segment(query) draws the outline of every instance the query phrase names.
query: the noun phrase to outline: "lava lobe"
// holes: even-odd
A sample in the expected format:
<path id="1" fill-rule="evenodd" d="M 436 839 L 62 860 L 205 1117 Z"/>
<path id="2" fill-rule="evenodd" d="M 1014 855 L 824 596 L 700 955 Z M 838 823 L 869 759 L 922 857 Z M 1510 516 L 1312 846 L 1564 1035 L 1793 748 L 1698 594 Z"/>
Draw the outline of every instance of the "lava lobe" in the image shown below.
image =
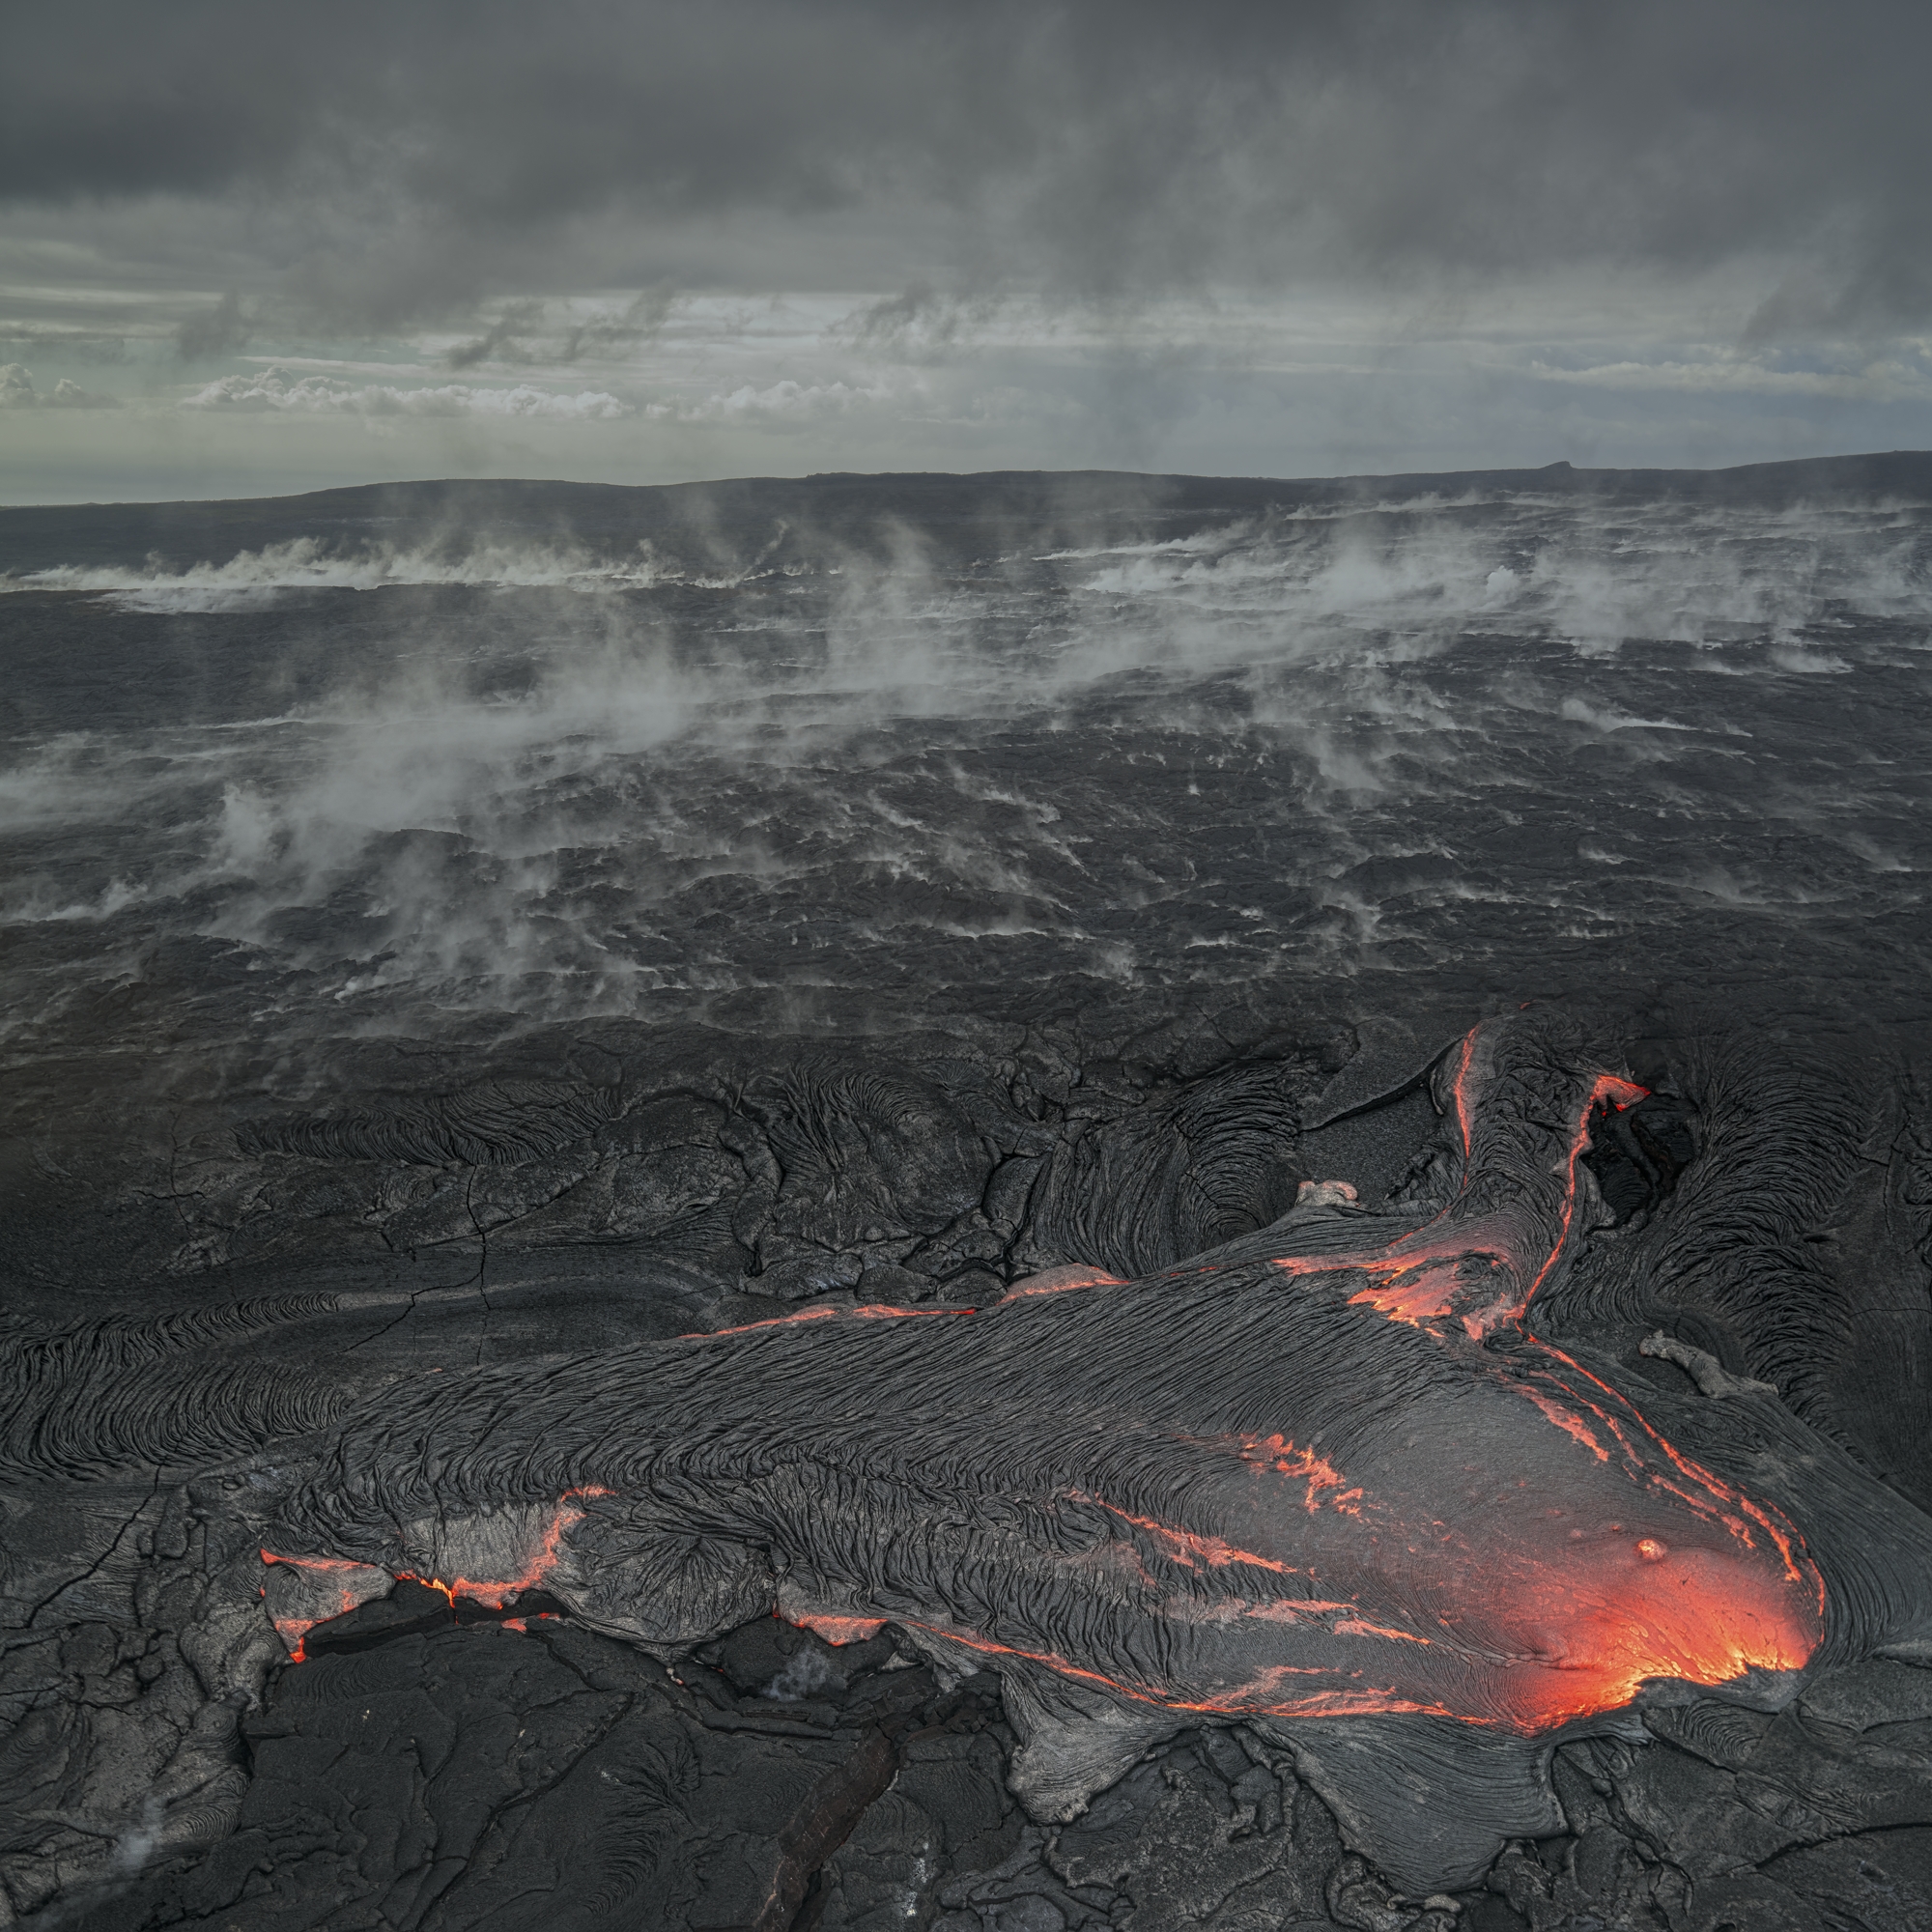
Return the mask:
<path id="1" fill-rule="evenodd" d="M 1441 1069 L 1461 1171 L 1449 1200 L 1428 1220 L 1317 1209 L 1164 1273 L 1126 1283 L 1095 1270 L 1061 1270 L 979 1310 L 825 1309 L 598 1360 L 416 1391 L 345 1433 L 346 1482 L 294 1500 L 272 1558 L 315 1580 L 282 1614 L 288 1632 L 394 1576 L 445 1577 L 485 1603 L 540 1585 L 595 1626 L 656 1645 L 691 1643 L 768 1606 L 825 1630 L 897 1623 L 939 1655 L 1037 1674 L 1148 1711 L 1282 1719 L 1421 1714 L 1526 1737 L 1628 1705 L 1653 1679 L 1750 1686 L 1802 1669 L 1825 1634 L 1825 1583 L 1782 1516 L 1675 1447 L 1599 1374 L 1523 1330 L 1529 1300 L 1564 1264 L 1578 1233 L 1579 1165 L 1594 1121 L 1643 1096 L 1629 1081 L 1569 1068 L 1536 1021 L 1520 1019 L 1477 1027 Z"/>

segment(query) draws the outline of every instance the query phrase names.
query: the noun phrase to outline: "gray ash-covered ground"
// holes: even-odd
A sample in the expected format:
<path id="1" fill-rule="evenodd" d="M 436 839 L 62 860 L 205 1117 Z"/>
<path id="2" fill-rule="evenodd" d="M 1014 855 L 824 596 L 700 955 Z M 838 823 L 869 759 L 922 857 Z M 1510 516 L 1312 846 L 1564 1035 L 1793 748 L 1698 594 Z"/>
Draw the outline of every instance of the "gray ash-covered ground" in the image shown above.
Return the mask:
<path id="1" fill-rule="evenodd" d="M 1139 1278 L 1278 1221 L 1307 1179 L 1344 1179 L 1391 1215 L 1444 1186 L 1436 1056 L 1479 1020 L 1560 1008 L 1594 1064 L 1654 1089 L 1643 1109 L 1597 1121 L 1577 1226 L 1534 1324 L 1669 1406 L 1772 1402 L 1889 1498 L 1884 1534 L 1932 1557 L 1932 1037 L 1926 1014 L 1932 458 L 1898 457 L 1698 477 L 1544 472 L 1315 486 L 1113 478 L 829 479 L 668 492 L 435 485 L 254 504 L 0 512 L 0 785 L 7 1557 L 0 1609 L 0 1920 L 79 1927 L 1133 1927 L 1932 1926 L 1932 1647 L 1873 1643 L 1768 1701 L 1691 1696 L 1554 1745 L 1548 1825 L 1437 1896 L 1387 1877 L 1315 1758 L 1252 1724 L 1181 1725 L 1068 1821 L 1033 1816 L 1008 1782 L 1023 1739 L 993 1670 L 960 1674 L 895 1627 L 838 1648 L 771 1614 L 663 1656 L 598 1630 L 541 1588 L 496 1606 L 407 1582 L 313 1631 L 294 1664 L 234 1578 L 258 1574 L 270 1496 L 318 1435 L 433 1377 L 508 1378 L 817 1307 L 987 1308 L 1024 1275 L 1071 1262 Z"/>

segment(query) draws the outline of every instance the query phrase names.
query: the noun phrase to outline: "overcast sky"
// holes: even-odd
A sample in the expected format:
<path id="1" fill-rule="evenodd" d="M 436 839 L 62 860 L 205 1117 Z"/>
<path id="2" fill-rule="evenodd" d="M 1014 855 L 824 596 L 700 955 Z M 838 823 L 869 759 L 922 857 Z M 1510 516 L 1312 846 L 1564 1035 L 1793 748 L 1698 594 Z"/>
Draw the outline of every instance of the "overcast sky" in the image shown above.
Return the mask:
<path id="1" fill-rule="evenodd" d="M 1932 441 L 1932 7 L 1815 0 L 1587 0 L 1009 5 L 1000 0 L 717 0 L 638 4 L 71 0 L 11 14 L 0 70 L 0 501 L 259 494 L 390 476 L 525 474 L 638 481 L 828 469 L 1104 467 L 1285 475 L 1548 463 L 1706 465 Z"/>

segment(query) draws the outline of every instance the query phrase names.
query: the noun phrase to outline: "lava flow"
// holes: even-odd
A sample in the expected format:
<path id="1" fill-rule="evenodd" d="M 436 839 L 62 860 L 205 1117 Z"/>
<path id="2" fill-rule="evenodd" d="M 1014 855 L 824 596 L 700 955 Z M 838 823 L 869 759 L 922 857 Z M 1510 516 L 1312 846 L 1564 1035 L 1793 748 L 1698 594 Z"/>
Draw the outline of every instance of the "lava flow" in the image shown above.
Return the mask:
<path id="1" fill-rule="evenodd" d="M 1101 1665 L 1042 1626 L 939 1620 L 919 1627 L 981 1657 L 1015 1659 L 1164 1710 L 1282 1718 L 1425 1712 L 1530 1736 L 1630 1704 L 1653 1679 L 1716 1687 L 1803 1668 L 1823 1637 L 1824 1581 L 1783 1519 L 1675 1449 L 1629 1402 L 1573 1359 L 1523 1333 L 1523 1314 L 1562 1259 L 1575 1232 L 1581 1160 L 1600 1111 L 1633 1105 L 1647 1090 L 1608 1073 L 1576 1082 L 1561 1142 L 1490 1132 L 1478 1089 L 1496 1078 L 1496 1051 L 1478 1027 L 1462 1042 L 1451 1092 L 1464 1167 L 1457 1197 L 1434 1221 L 1375 1251 L 1276 1258 L 1273 1265 L 1301 1280 L 1369 1278 L 1333 1312 L 1352 1326 L 1370 1312 L 1414 1336 L 1425 1377 L 1465 1391 L 1438 1407 L 1427 1384 L 1397 1414 L 1395 1435 L 1352 1460 L 1281 1430 L 1237 1434 L 1227 1442 L 1241 1472 L 1212 1471 L 1179 1515 L 1149 1509 L 1094 1484 L 1064 1489 L 1067 1503 L 1099 1507 L 1120 1528 L 1115 1541 L 1085 1560 L 1095 1575 L 1126 1579 L 1160 1634 L 1124 1639 L 1121 1653 L 1162 1657 L 1162 1671 Z M 989 1317 L 1085 1288 L 1135 1289 L 1093 1268 L 1069 1266 L 1019 1285 Z M 855 1610 L 809 1621 L 841 1629 Z M 1511 1350 L 1484 1346 L 1507 1328 Z"/>
<path id="2" fill-rule="evenodd" d="M 1104 1646 L 1092 1609 L 1059 1629 L 1078 1629 L 1084 1647 L 1031 1618 L 919 1623 L 918 1628 L 971 1654 L 1026 1662 L 1162 1711 L 1279 1719 L 1424 1713 L 1528 1737 L 1628 1705 L 1656 1679 L 1720 1687 L 1802 1669 L 1824 1634 L 1821 1578 L 1777 1517 L 1672 1450 L 1631 1410 L 1621 1416 L 1553 1378 L 1526 1392 L 1552 1408 L 1575 1401 L 1594 1426 L 1584 1440 L 1560 1426 L 1553 1443 L 1490 1417 L 1422 1412 L 1399 1453 L 1341 1466 L 1280 1436 L 1235 1438 L 1216 1480 L 1198 1485 L 1185 1517 L 1167 1518 L 1087 1490 L 1066 1490 L 1066 1502 L 1105 1510 L 1132 1551 L 1124 1568 L 1113 1544 L 1078 1560 L 1109 1592 L 1125 1586 L 1136 1602 L 1134 1625 Z M 1478 1448 L 1488 1421 L 1507 1430 Z"/>
<path id="3" fill-rule="evenodd" d="M 1536 1217 L 1519 1202 L 1471 1213 L 1463 1211 L 1476 1156 L 1469 1087 L 1481 1026 L 1464 1037 L 1452 1091 L 1464 1159 L 1459 1197 L 1430 1222 L 1376 1250 L 1334 1256 L 1279 1256 L 1274 1264 L 1293 1276 L 1360 1273 L 1372 1282 L 1351 1299 L 1414 1327 L 1454 1316 L 1472 1340 L 1479 1341 L 1507 1322 L 1520 1325 L 1525 1310 L 1565 1251 L 1575 1215 L 1577 1161 L 1590 1145 L 1590 1121 L 1605 1106 L 1621 1110 L 1647 1096 L 1648 1090 L 1612 1074 L 1597 1074 L 1574 1118 L 1550 1244 L 1539 1256 L 1526 1224 Z"/>
<path id="4" fill-rule="evenodd" d="M 396 1579 L 380 1567 L 341 1558 L 283 1556 L 265 1548 L 259 1550 L 263 1564 L 278 1568 L 260 1592 L 269 1603 L 271 1624 L 287 1648 L 292 1663 L 307 1662 L 306 1642 L 308 1633 L 318 1625 L 353 1611 L 362 1604 L 386 1594 Z"/>
<path id="5" fill-rule="evenodd" d="M 1464 1037 L 1451 1092 L 1465 1162 L 1457 1198 L 1429 1224 L 1375 1252 L 1277 1258 L 1275 1265 L 1297 1278 L 1367 1276 L 1372 1284 L 1347 1299 L 1453 1347 L 1457 1329 L 1477 1345 L 1505 1325 L 1517 1331 L 1518 1350 L 1490 1372 L 1563 1438 L 1543 1453 L 1533 1491 L 1545 1507 L 1501 1523 L 1429 1515 L 1410 1474 L 1403 1505 L 1371 1497 L 1365 1512 L 1415 1553 L 1429 1547 L 1431 1595 L 1452 1605 L 1435 1613 L 1440 1630 L 1537 1667 L 1517 1673 L 1502 1717 L 1530 1731 L 1629 1703 L 1648 1678 L 1676 1678 L 1713 1687 L 1760 1671 L 1788 1672 L 1807 1663 L 1823 1635 L 1824 1581 L 1782 1519 L 1677 1451 L 1628 1401 L 1568 1355 L 1522 1332 L 1525 1311 L 1563 1256 L 1575 1224 L 1580 1161 L 1600 1111 L 1643 1099 L 1647 1090 L 1606 1072 L 1594 1076 L 1573 1113 L 1556 1198 L 1466 1206 L 1485 1152 L 1473 1093 L 1483 1027 Z M 1549 1521 L 1568 1525 L 1547 1543 L 1533 1531 Z M 1548 1244 L 1540 1254 L 1528 1237 L 1540 1227 Z M 1642 1531 L 1617 1520 L 1641 1516 Z M 1584 1497 L 1602 1492 L 1594 1513 Z"/>
<path id="6" fill-rule="evenodd" d="M 1463 1158 L 1456 1195 L 1435 1219 L 1376 1249 L 1322 1256 L 1249 1250 L 1127 1281 L 1077 1264 L 1026 1280 L 979 1309 L 826 1307 L 536 1371 L 482 1431 L 440 1387 L 384 1413 L 372 1450 L 416 1466 L 457 1458 L 521 1491 L 539 1465 L 557 1471 L 557 1503 L 509 1506 L 405 1536 L 413 1575 L 446 1595 L 502 1608 L 538 1584 L 593 1624 L 653 1645 L 694 1644 L 771 1608 L 835 1641 L 858 1641 L 891 1622 L 1007 1673 L 1042 1670 L 1161 1712 L 1278 1719 L 1424 1713 L 1526 1737 L 1626 1706 L 1654 1679 L 1762 1690 L 1808 1662 L 1824 1635 L 1824 1585 L 1800 1538 L 1776 1512 L 1679 1451 L 1599 1375 L 1525 1332 L 1523 1317 L 1578 1239 L 1582 1162 L 1599 1111 L 1634 1104 L 1643 1090 L 1611 1074 L 1575 1073 L 1548 1030 L 1517 1017 L 1477 1027 L 1462 1044 L 1444 1104 Z M 390 1574 L 326 1559 L 270 1606 L 285 1635 L 388 1583 Z M 560 1561 L 592 1466 L 615 1492 L 601 1563 Z M 1283 1249 L 1313 1225 L 1305 1215 L 1281 1226 Z"/>
<path id="7" fill-rule="evenodd" d="M 584 1518 L 585 1511 L 574 1505 L 578 1497 L 608 1496 L 611 1492 L 596 1486 L 584 1486 L 566 1492 L 550 1511 L 516 1574 L 502 1579 L 479 1579 L 457 1574 L 447 1580 L 437 1575 L 331 1557 L 288 1555 L 261 1548 L 261 1561 L 299 1579 L 291 1587 L 275 1577 L 277 1601 L 271 1605 L 271 1619 L 296 1663 L 306 1662 L 306 1640 L 310 1630 L 388 1592 L 398 1581 L 413 1581 L 444 1597 L 454 1610 L 459 1598 L 490 1610 L 501 1610 L 552 1580 L 567 1530 Z M 525 1629 L 524 1619 L 505 1619 L 506 1627 Z"/>

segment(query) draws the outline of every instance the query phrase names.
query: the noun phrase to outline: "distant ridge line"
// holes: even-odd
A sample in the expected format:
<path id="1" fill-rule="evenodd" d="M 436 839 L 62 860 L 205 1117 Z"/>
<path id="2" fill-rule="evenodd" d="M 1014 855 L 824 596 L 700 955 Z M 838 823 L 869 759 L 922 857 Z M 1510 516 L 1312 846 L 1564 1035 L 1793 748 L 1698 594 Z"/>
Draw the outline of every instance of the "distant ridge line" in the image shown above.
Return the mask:
<path id="1" fill-rule="evenodd" d="M 867 549 L 886 543 L 894 526 L 909 526 L 952 550 L 1021 538 L 1047 542 L 1134 533 L 1170 534 L 1215 520 L 1328 505 L 1342 508 L 1505 494 L 1633 501 L 1665 499 L 1778 509 L 1829 501 L 1932 500 L 1932 451 L 1902 450 L 1751 464 L 1716 469 L 1540 468 L 1305 478 L 1216 477 L 1105 470 L 997 470 L 978 472 L 842 472 L 643 485 L 505 479 L 455 479 L 355 485 L 270 498 L 0 507 L 0 573 L 18 574 L 63 565 L 137 567 L 151 557 L 169 570 L 310 536 L 328 550 L 506 540 L 580 546 L 599 555 L 634 554 L 640 539 L 679 552 L 742 553 L 781 523 Z"/>

